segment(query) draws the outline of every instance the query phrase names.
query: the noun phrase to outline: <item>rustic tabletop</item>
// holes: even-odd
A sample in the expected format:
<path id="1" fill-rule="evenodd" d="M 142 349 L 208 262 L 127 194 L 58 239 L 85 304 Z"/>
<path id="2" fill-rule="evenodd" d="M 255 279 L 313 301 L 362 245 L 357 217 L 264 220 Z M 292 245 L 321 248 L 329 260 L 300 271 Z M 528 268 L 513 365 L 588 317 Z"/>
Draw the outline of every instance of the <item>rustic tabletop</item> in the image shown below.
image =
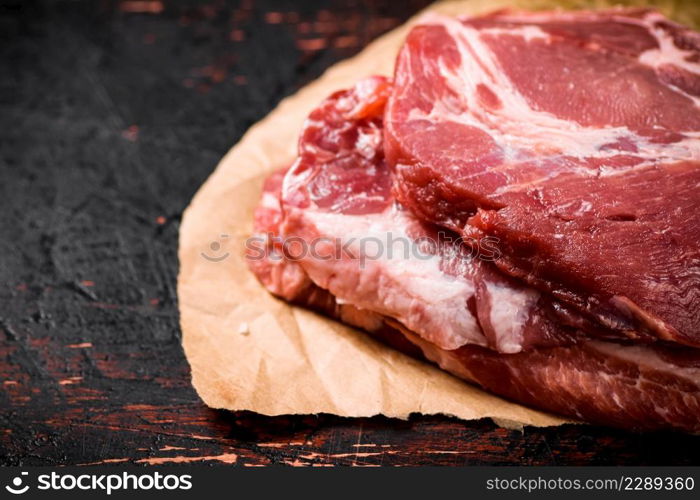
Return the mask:
<path id="1" fill-rule="evenodd" d="M 203 2 L 146 0 L 58 1 L 0 1 L 0 441 L 0 462 L 5 465 L 119 463 L 153 464 L 202 462 L 250 465 L 278 463 L 298 465 L 353 464 L 697 464 L 700 460 L 700 438 L 668 433 L 640 435 L 618 430 L 572 425 L 549 429 L 504 430 L 487 421 L 465 422 L 438 416 L 416 416 L 404 422 L 385 418 L 349 419 L 326 415 L 274 417 L 211 410 L 203 405 L 190 385 L 188 366 L 181 349 L 176 292 L 178 226 L 184 207 L 230 146 L 283 97 L 318 76 L 327 66 L 360 50 L 368 41 L 403 22 L 428 1 L 215 1 Z"/>

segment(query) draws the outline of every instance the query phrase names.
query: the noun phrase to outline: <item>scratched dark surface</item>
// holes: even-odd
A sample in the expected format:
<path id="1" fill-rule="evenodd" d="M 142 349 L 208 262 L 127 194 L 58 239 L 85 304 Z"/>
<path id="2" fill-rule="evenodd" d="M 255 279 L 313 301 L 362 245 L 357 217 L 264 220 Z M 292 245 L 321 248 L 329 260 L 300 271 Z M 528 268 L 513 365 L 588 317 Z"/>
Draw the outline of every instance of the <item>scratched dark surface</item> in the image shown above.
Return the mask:
<path id="1" fill-rule="evenodd" d="M 235 414 L 207 409 L 190 386 L 188 366 L 181 350 L 175 287 L 177 237 L 182 210 L 228 148 L 281 98 L 316 77 L 332 63 L 355 53 L 371 39 L 404 21 L 427 1 L 269 1 L 265 2 L 55 1 L 1 0 L 0 5 L 0 441 L 0 463 L 7 465 L 32 464 L 145 463 L 318 464 L 700 464 L 700 438 L 673 434 L 639 435 L 616 430 L 576 426 L 518 432 L 501 429 L 487 421 L 465 422 L 443 417 L 415 417 L 406 422 L 384 418 L 350 419 L 325 415 L 269 418 L 249 413 Z"/>

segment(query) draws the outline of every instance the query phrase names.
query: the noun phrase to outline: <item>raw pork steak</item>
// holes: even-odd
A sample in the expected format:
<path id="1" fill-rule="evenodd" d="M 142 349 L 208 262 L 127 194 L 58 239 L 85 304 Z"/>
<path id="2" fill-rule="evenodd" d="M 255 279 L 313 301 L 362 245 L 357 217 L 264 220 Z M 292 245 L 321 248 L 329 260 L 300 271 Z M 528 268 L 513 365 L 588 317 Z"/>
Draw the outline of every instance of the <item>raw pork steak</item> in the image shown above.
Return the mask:
<path id="1" fill-rule="evenodd" d="M 255 215 L 255 231 L 265 237 L 249 248 L 249 265 L 271 293 L 361 328 L 406 353 L 426 358 L 459 377 L 478 384 L 495 393 L 538 408 L 589 421 L 633 429 L 677 428 L 693 432 L 700 431 L 700 355 L 695 349 L 620 344 L 573 335 L 570 328 L 556 322 L 567 317 L 553 310 L 554 302 L 489 270 L 489 264 L 462 252 L 455 241 L 444 241 L 436 248 L 427 248 L 423 264 L 397 252 L 393 263 L 382 257 L 358 266 L 357 254 L 338 259 L 308 258 L 285 248 L 283 237 L 309 239 L 352 234 L 376 234 L 388 230 L 414 240 L 434 233 L 395 204 L 388 190 L 392 177 L 383 161 L 381 142 L 370 137 L 381 130 L 381 112 L 386 81 L 372 78 L 350 91 L 337 93 L 321 105 L 307 121 L 300 144 L 300 157 L 286 176 L 282 198 L 282 171 L 266 180 L 263 196 Z M 505 355 L 497 350 L 513 346 L 513 339 L 518 340 L 517 353 Z M 522 336 L 509 336 L 514 330 Z"/>
<path id="2" fill-rule="evenodd" d="M 385 116 L 385 147 L 387 160 L 396 173 L 395 190 L 399 200 L 419 217 L 470 237 L 496 236 L 502 256 L 496 262 L 499 268 L 587 314 L 606 327 L 635 339 L 641 334 L 700 347 L 700 35 L 672 23 L 655 12 L 614 10 L 588 13 L 501 13 L 465 20 L 430 18 L 410 32 L 397 60 L 394 87 Z"/>

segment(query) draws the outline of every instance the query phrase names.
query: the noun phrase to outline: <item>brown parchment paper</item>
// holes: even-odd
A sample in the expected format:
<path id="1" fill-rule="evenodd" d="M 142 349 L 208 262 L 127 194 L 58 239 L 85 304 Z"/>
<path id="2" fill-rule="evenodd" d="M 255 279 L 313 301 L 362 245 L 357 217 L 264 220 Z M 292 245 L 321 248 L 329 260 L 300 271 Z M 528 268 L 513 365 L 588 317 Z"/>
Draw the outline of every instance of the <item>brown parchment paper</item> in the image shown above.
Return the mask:
<path id="1" fill-rule="evenodd" d="M 201 399 L 210 407 L 232 410 L 249 410 L 268 415 L 329 413 L 344 416 L 370 416 L 380 414 L 404 419 L 411 413 L 452 415 L 464 419 L 491 418 L 502 425 L 517 427 L 524 425 L 549 426 L 564 423 L 562 419 L 503 400 L 455 378 L 426 363 L 416 361 L 377 342 L 362 332 L 272 298 L 248 270 L 243 255 L 244 242 L 252 231 L 252 216 L 266 174 L 293 161 L 298 134 L 304 118 L 321 100 L 334 91 L 349 86 L 364 76 L 392 73 L 395 55 L 409 28 L 420 15 L 375 41 L 358 55 L 330 68 L 323 76 L 284 101 L 264 119 L 250 129 L 227 154 L 184 212 L 180 233 L 178 293 L 184 349 L 192 370 L 192 382 Z M 553 5 L 549 2 L 461 0 L 436 3 L 427 10 L 449 15 L 473 14 L 505 6 L 532 8 Z M 666 2 L 661 8 L 681 21 L 687 12 L 674 10 L 679 2 Z M 567 2 L 574 6 L 603 6 L 604 2 Z"/>

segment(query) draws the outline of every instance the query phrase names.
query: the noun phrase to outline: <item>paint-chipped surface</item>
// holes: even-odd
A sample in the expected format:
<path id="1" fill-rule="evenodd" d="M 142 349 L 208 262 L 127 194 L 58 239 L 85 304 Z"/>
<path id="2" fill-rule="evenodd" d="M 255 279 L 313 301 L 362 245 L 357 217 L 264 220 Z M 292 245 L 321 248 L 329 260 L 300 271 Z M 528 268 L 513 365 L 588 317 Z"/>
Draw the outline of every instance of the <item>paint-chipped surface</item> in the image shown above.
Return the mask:
<path id="1" fill-rule="evenodd" d="M 196 190 L 234 141 L 283 97 L 319 75 L 329 64 L 355 53 L 372 38 L 404 21 L 427 2 L 357 1 L 179 2 L 148 0 L 46 2 L 17 0 L 0 5 L 0 301 L 0 462 L 4 464 L 136 464 L 205 463 L 244 466 L 272 464 L 306 465 L 525 464 L 691 464 L 700 462 L 700 438 L 665 434 L 639 436 L 618 431 L 574 426 L 518 432 L 501 429 L 488 422 L 466 423 L 444 417 L 416 417 L 404 422 L 384 418 L 350 419 L 327 416 L 265 417 L 248 413 L 233 414 L 205 408 L 190 386 L 189 371 L 181 349 L 175 289 L 177 236 L 180 214 Z"/>

